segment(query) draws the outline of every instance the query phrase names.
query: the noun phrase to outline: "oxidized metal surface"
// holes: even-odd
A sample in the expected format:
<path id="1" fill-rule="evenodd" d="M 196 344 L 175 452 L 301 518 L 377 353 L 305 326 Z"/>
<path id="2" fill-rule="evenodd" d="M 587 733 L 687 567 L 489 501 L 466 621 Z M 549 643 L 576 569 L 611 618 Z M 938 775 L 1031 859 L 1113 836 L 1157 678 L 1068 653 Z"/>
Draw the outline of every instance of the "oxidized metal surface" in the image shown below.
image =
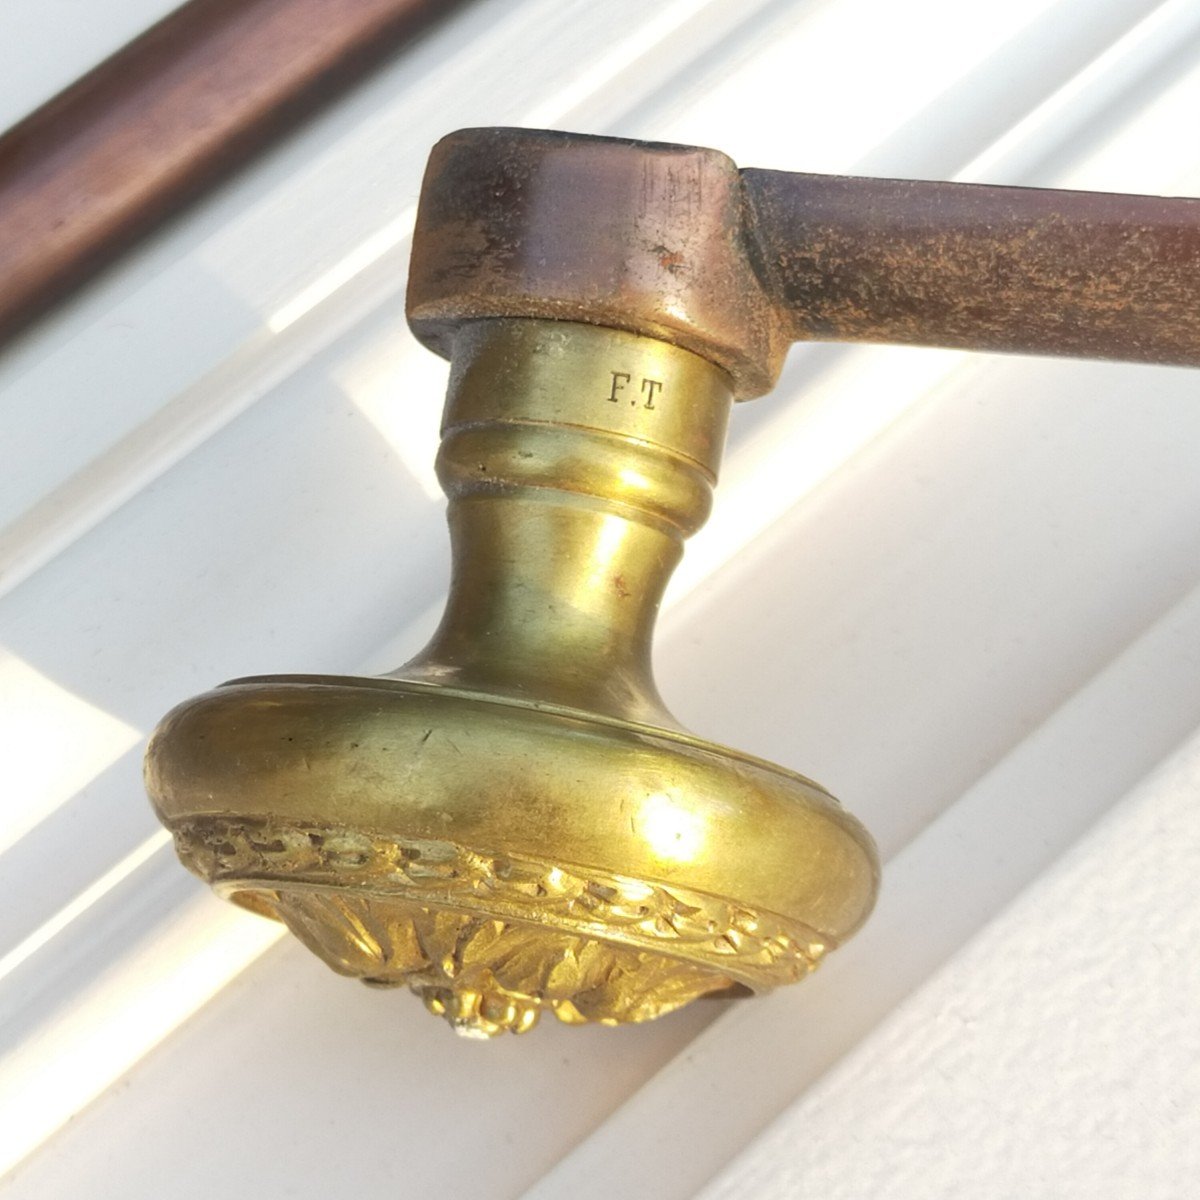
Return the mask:
<path id="1" fill-rule="evenodd" d="M 901 343 L 1200 366 L 1200 200 L 931 182 L 829 177 L 747 169 L 742 174 L 773 296 L 793 339 Z"/>
<path id="2" fill-rule="evenodd" d="M 742 187 L 736 164 L 716 150 L 519 129 L 476 129 L 449 134 L 433 148 L 423 187 L 413 245 L 408 296 L 409 325 L 426 345 L 448 357 L 453 332 L 461 320 L 485 317 L 528 317 L 583 321 L 672 341 L 722 366 L 731 375 L 739 399 L 768 392 L 778 375 L 789 340 L 752 264 L 744 241 Z"/>
<path id="3" fill-rule="evenodd" d="M 426 344 L 444 354 L 457 321 L 483 316 L 554 317 L 627 329 L 688 347 L 728 370 L 738 399 L 768 391 L 777 377 L 787 343 L 794 340 L 872 341 L 1200 365 L 1200 200 L 941 183 L 816 176 L 738 168 L 717 151 L 530 130 L 487 129 L 453 133 L 434 148 L 422 196 L 409 286 L 409 323 Z"/>
<path id="4" fill-rule="evenodd" d="M 162 720 L 147 754 L 147 786 L 188 867 L 239 904 L 283 921 L 334 969 L 377 985 L 406 985 L 461 1032 L 483 1036 L 527 1029 L 543 1011 L 570 1022 L 622 1023 L 659 1016 L 700 995 L 748 993 L 795 981 L 861 924 L 875 899 L 878 865 L 871 839 L 822 788 L 800 776 L 683 733 L 661 704 L 649 670 L 653 625 L 664 587 L 688 537 L 707 516 L 732 397 L 727 374 L 686 350 L 628 333 L 557 321 L 491 320 L 466 325 L 457 338 L 438 469 L 448 496 L 455 565 L 444 620 L 428 648 L 393 676 L 375 680 L 297 676 L 238 681 L 186 702 Z"/>

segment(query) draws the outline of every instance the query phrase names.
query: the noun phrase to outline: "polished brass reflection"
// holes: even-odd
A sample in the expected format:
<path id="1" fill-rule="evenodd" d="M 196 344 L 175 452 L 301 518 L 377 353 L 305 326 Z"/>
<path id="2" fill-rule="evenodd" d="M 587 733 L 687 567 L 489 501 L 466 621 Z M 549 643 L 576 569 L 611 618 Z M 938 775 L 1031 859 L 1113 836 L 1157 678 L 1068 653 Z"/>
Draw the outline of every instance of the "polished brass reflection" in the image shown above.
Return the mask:
<path id="1" fill-rule="evenodd" d="M 454 571 L 443 621 L 429 646 L 408 665 L 382 679 L 282 676 L 240 680 L 186 702 L 163 719 L 147 752 L 147 788 L 186 865 L 228 899 L 283 923 L 335 970 L 378 986 L 408 986 L 461 1033 L 477 1037 L 529 1029 L 547 1009 L 563 1021 L 614 1024 L 658 1017 L 700 996 L 755 993 L 800 979 L 865 920 L 876 895 L 878 864 L 869 836 L 822 788 L 801 776 L 686 734 L 664 708 L 650 672 L 652 631 L 663 592 L 688 536 L 707 518 L 733 395 L 723 368 L 666 341 L 598 326 L 540 319 L 486 319 L 458 325 L 437 471 L 449 500 Z"/>

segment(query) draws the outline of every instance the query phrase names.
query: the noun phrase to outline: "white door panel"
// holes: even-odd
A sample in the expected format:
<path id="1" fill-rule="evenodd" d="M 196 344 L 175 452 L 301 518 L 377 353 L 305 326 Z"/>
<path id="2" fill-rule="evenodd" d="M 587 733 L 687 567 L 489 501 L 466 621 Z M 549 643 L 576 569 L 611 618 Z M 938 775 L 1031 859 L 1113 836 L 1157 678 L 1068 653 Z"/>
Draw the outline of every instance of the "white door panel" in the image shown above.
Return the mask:
<path id="1" fill-rule="evenodd" d="M 351 987 L 263 922 L 212 900 L 176 863 L 139 788 L 143 739 L 169 705 L 224 678 L 264 671 L 383 671 L 416 649 L 436 618 L 449 558 L 431 463 L 446 367 L 415 345 L 402 320 L 409 231 L 424 158 L 438 136 L 458 126 L 525 123 L 718 146 L 746 165 L 1200 195 L 1200 6 L 1190 0 L 1016 0 L 1006 5 L 856 0 L 643 3 L 480 0 L 145 244 L 0 357 L 0 743 L 0 1066 L 0 1196 L 25 1198 L 420 1193 L 497 1197 L 1088 1196 L 1167 1196 L 1198 1167 L 1185 1118 L 1200 1106 L 1194 1015 L 1200 989 L 1184 949 L 1196 939 L 1196 746 L 1200 711 L 1200 374 L 1179 370 L 863 347 L 797 347 L 775 394 L 737 410 L 716 509 L 673 583 L 656 653 L 663 695 L 689 727 L 820 778 L 875 832 L 887 863 L 881 907 L 863 933 L 802 987 L 751 1003 L 703 1005 L 636 1031 L 544 1028 L 494 1046 L 461 1045 L 407 997 Z M 0 45 L 23 59 L 0 112 L 10 122 L 171 6 L 102 4 L 112 19 L 78 25 L 69 55 L 53 32 L 69 5 L 19 5 L 0 21 Z"/>

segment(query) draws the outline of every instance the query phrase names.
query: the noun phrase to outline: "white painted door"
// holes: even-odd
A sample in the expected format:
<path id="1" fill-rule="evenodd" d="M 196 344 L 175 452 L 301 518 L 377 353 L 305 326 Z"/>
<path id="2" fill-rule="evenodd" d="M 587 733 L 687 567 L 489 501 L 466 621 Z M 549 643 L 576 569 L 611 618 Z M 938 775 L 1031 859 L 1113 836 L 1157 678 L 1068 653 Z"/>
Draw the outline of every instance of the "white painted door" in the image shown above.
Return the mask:
<path id="1" fill-rule="evenodd" d="M 414 344 L 401 315 L 409 229 L 426 151 L 442 132 L 472 124 L 524 124 L 713 145 L 751 166 L 1200 195 L 1200 5 L 1193 0 L 1018 0 L 981 6 L 953 0 L 480 1 L 124 261 L 0 358 L 0 1160 L 2 1198 L 404 1195 L 565 1198 L 1190 1197 L 1200 1176 L 1200 831 L 1200 374 L 1179 370 L 873 348 L 799 347 L 776 394 L 738 410 L 715 516 L 691 546 L 661 626 L 657 670 L 668 704 L 695 730 L 816 776 L 874 830 L 886 862 L 883 900 L 867 929 L 801 987 L 750 1003 L 701 1005 L 649 1027 L 618 1031 L 553 1028 L 485 1047 L 457 1042 L 405 996 L 352 987 L 265 923 L 214 901 L 178 866 L 139 789 L 144 735 L 173 702 L 225 678 L 259 672 L 386 670 L 417 648 L 438 612 L 448 560 L 432 461 L 445 367 Z M 172 6 L 155 0 L 12 0 L 0 16 L 0 120 L 11 122 Z"/>

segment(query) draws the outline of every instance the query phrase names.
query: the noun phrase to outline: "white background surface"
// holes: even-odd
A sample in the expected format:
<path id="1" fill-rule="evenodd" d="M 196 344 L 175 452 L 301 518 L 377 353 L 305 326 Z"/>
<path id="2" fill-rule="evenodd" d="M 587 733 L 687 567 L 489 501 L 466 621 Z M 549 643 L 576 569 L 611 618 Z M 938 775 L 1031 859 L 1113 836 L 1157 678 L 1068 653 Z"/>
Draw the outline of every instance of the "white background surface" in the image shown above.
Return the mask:
<path id="1" fill-rule="evenodd" d="M 889 349 L 798 348 L 775 395 L 738 410 L 715 517 L 691 546 L 661 625 L 657 667 L 666 700 L 691 728 L 821 778 L 875 833 L 887 863 L 882 904 L 867 929 L 802 988 L 726 1009 L 710 1004 L 636 1031 L 553 1028 L 487 1047 L 459 1044 L 406 997 L 353 988 L 260 922 L 211 900 L 174 862 L 139 790 L 143 738 L 170 704 L 223 678 L 257 672 L 386 670 L 419 646 L 443 593 L 448 555 L 431 467 L 445 366 L 415 346 L 401 319 L 408 232 L 426 151 L 441 133 L 467 124 L 527 124 L 716 145 L 747 165 L 1200 195 L 1200 6 L 1191 0 L 1023 0 L 983 7 L 944 0 L 639 3 L 483 0 L 151 241 L 0 358 L 0 1164 L 11 1198 L 378 1194 L 684 1197 L 1190 1196 L 1197 1173 L 1197 795 L 1200 761 L 1200 378 L 1188 371 Z M 0 119 L 15 119 L 170 5 L 17 1 L 0 15 Z"/>

